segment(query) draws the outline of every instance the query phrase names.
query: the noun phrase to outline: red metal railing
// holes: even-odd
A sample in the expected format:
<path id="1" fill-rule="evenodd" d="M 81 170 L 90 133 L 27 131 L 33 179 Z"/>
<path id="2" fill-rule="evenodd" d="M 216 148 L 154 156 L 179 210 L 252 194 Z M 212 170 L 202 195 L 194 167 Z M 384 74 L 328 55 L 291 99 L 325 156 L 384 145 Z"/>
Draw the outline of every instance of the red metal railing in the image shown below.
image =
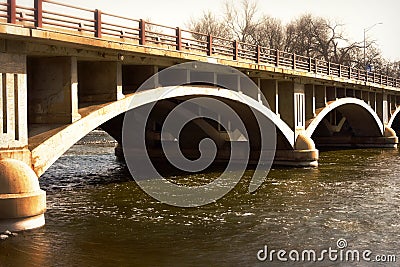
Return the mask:
<path id="1" fill-rule="evenodd" d="M 233 60 L 240 62 L 263 64 L 318 74 L 340 77 L 394 87 L 400 87 L 400 80 L 386 75 L 366 71 L 313 58 L 307 57 L 273 49 L 226 39 L 201 33 L 139 20 L 101 12 L 100 10 L 93 10 L 74 6 L 52 0 L 34 0 L 34 7 L 29 7 L 18 5 L 18 0 L 0 0 L 0 19 L 5 20 L 9 23 L 23 25 L 24 27 L 56 29 L 99 38 L 120 38 L 122 42 L 131 42 L 147 46 L 156 46 L 164 49 L 181 51 L 193 54 L 205 55 Z"/>

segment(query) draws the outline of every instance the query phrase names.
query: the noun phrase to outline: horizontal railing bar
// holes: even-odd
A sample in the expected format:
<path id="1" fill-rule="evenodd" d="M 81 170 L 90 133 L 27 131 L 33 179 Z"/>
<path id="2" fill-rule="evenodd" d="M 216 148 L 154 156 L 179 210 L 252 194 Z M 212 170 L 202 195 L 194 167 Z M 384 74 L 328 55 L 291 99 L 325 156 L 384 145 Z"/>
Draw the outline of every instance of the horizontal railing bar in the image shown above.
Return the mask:
<path id="1" fill-rule="evenodd" d="M 93 12 L 95 11 L 90 9 L 74 6 L 69 4 L 61 3 L 56 1 L 50 0 L 41 0 L 44 2 L 65 7 L 73 9 L 81 10 L 82 11 Z"/>
<path id="2" fill-rule="evenodd" d="M 120 19 L 127 20 L 134 22 L 138 22 L 137 23 L 141 21 L 139 20 L 130 18 L 118 15 L 111 14 L 103 12 L 102 13 L 103 16 L 107 16 Z"/>
<path id="3" fill-rule="evenodd" d="M 147 25 L 159 27 L 168 29 L 172 30 L 176 30 L 176 27 L 167 26 L 151 22 L 147 22 L 146 20 L 146 23 Z"/>
<path id="4" fill-rule="evenodd" d="M 64 20 L 60 18 L 47 17 L 43 17 L 43 20 L 54 21 L 67 23 L 72 24 L 78 24 L 82 22 L 85 22 L 83 21 L 74 21 Z M 94 25 L 86 25 L 84 26 L 94 27 Z"/>
<path id="5" fill-rule="evenodd" d="M 43 11 L 43 14 L 53 15 L 58 16 L 74 19 L 82 21 L 92 22 L 96 22 L 95 21 L 94 19 L 83 18 L 70 15 L 67 15 L 55 12 L 49 11 Z"/>
<path id="6" fill-rule="evenodd" d="M 17 10 L 19 8 L 20 9 L 32 11 L 35 11 L 35 8 L 28 7 L 19 5 L 16 5 Z"/>
<path id="7" fill-rule="evenodd" d="M 131 27 L 119 25 L 118 24 L 104 23 L 103 24 L 102 29 L 106 29 L 107 28 L 111 30 L 112 29 L 107 27 L 107 26 L 111 26 L 113 27 L 120 28 L 120 30 L 128 29 L 129 30 L 140 31 L 140 29 L 138 28 Z M 113 30 L 119 30 L 114 28 Z"/>
<path id="8" fill-rule="evenodd" d="M 79 31 L 94 32 L 95 32 L 95 30 L 84 28 L 83 27 L 71 26 L 63 24 L 55 23 L 53 22 L 43 21 L 43 24 L 55 26 L 62 27 L 62 28 L 75 29 Z"/>

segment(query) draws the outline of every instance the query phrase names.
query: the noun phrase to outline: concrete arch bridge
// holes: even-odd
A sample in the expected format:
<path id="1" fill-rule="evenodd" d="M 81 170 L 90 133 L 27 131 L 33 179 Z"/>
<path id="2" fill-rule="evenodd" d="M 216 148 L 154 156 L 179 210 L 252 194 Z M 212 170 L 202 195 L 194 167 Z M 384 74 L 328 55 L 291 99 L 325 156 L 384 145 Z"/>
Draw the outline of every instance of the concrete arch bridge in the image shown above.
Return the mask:
<path id="1" fill-rule="evenodd" d="M 249 142 L 253 152 L 250 160 L 257 160 L 257 151 L 260 146 L 260 133 L 253 111 L 275 126 L 277 139 L 275 158 L 277 164 L 296 166 L 316 166 L 318 161 L 318 147 L 329 146 L 373 147 L 396 148 L 398 141 L 396 133 L 400 133 L 400 80 L 382 75 L 272 49 L 204 35 L 201 40 L 194 38 L 190 31 L 158 25 L 152 25 L 162 29 L 157 33 L 146 31 L 147 22 L 107 14 L 97 10 L 92 11 L 50 1 L 35 0 L 32 8 L 17 7 L 15 0 L 0 1 L 0 44 L 0 232 L 5 229 L 20 230 L 37 227 L 44 224 L 45 194 L 39 187 L 37 180 L 64 152 L 93 129 L 102 127 L 121 144 L 122 121 L 125 112 L 153 103 L 158 102 L 147 131 L 151 148 L 157 150 L 160 139 L 159 128 L 164 118 L 177 104 L 196 97 L 204 96 L 219 100 L 233 109 L 244 121 L 249 134 L 248 139 L 240 141 Z M 213 64 L 230 66 L 253 81 L 261 91 L 251 90 L 238 73 L 218 74 L 204 70 L 180 70 L 177 76 L 181 85 L 171 90 L 171 85 L 154 82 L 147 90 L 136 92 L 142 83 L 165 68 L 190 61 L 199 61 Z M 229 145 L 225 133 L 236 129 L 221 129 L 220 124 L 198 119 L 188 129 L 192 139 L 184 142 L 189 154 L 196 155 L 197 147 L 191 142 L 206 137 L 213 139 L 222 149 Z M 223 88 L 212 85 L 201 85 L 191 82 L 200 77 L 211 77 L 216 85 L 225 80 L 230 86 Z M 52 16 L 61 7 L 70 10 L 71 14 Z M 84 14 L 78 21 L 74 15 L 77 10 Z M 135 106 L 130 105 L 135 97 L 142 100 Z M 220 153 L 219 160 L 226 160 L 226 154 Z"/>

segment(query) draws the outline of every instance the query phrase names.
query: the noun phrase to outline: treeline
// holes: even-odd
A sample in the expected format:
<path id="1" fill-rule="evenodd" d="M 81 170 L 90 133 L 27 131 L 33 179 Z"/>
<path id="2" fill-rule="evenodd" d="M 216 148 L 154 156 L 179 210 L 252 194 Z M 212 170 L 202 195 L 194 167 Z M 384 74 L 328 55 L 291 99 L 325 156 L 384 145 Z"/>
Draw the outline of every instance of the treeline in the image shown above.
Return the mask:
<path id="1" fill-rule="evenodd" d="M 241 0 L 243 1 L 231 2 L 226 1 L 221 15 L 217 15 L 210 11 L 204 12 L 201 17 L 191 19 L 188 24 L 191 31 L 217 36 L 231 40 L 234 39 L 243 42 L 275 49 L 332 62 L 357 68 L 364 69 L 368 66 L 374 71 L 382 74 L 400 78 L 400 61 L 395 62 L 391 62 L 383 57 L 379 48 L 374 41 L 366 40 L 365 48 L 366 52 L 364 63 L 364 42 L 353 42 L 344 35 L 344 25 L 332 22 L 328 19 L 309 14 L 305 14 L 293 20 L 285 25 L 279 19 L 263 14 L 257 14 L 260 9 L 257 3 L 251 0 Z M 203 37 L 194 35 L 197 39 Z"/>

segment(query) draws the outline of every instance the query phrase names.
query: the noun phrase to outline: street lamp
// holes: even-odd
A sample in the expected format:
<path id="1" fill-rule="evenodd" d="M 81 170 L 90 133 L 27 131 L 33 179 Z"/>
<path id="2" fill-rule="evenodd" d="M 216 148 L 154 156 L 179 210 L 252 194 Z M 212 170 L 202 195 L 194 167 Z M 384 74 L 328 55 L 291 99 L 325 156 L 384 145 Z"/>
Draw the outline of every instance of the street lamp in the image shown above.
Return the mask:
<path id="1" fill-rule="evenodd" d="M 366 32 L 367 32 L 373 28 L 374 27 L 378 25 L 382 25 L 384 23 L 380 22 L 379 23 L 375 23 L 375 24 L 367 28 L 364 28 L 364 66 L 365 70 L 367 70 L 366 57 Z"/>

